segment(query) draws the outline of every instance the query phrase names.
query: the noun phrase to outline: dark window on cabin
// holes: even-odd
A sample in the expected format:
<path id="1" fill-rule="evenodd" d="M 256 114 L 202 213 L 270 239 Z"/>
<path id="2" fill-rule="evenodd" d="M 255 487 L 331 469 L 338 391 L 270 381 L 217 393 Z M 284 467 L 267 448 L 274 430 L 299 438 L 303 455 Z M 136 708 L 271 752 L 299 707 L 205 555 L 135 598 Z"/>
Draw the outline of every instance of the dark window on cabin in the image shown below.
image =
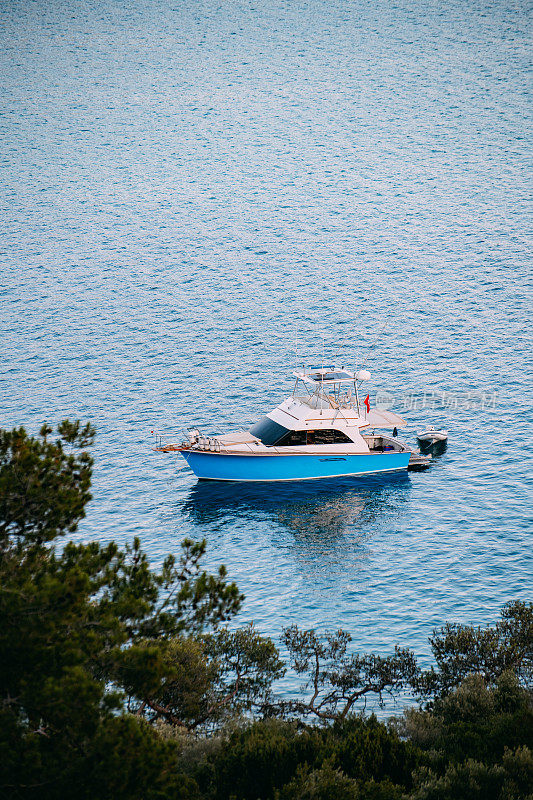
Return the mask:
<path id="1" fill-rule="evenodd" d="M 342 432 L 338 431 L 335 431 L 335 443 L 353 443 L 353 440 L 348 436 Z"/>
<path id="2" fill-rule="evenodd" d="M 269 446 L 280 443 L 280 441 L 287 433 L 291 433 L 288 429 L 265 416 L 251 427 L 250 433 L 261 440 L 264 445 Z"/>
<path id="3" fill-rule="evenodd" d="M 340 431 L 332 429 L 323 429 L 304 431 L 298 431 L 290 430 L 272 420 L 268 417 L 264 417 L 251 427 L 250 433 L 259 439 L 265 446 L 298 446 L 314 444 L 329 444 L 352 443 L 352 441 L 347 435 Z"/>
<path id="4" fill-rule="evenodd" d="M 317 444 L 327 444 L 350 443 L 353 441 L 341 431 L 330 429 L 318 429 L 320 430 L 300 431 L 288 431 L 286 435 L 276 443 L 279 446 L 293 446 Z"/>
<path id="5" fill-rule="evenodd" d="M 352 441 L 347 435 L 340 431 L 332 429 L 320 429 L 313 431 L 308 432 L 314 435 L 314 444 L 327 444 L 350 443 Z M 308 436 L 308 443 L 312 443 L 309 440 Z"/>
<path id="6" fill-rule="evenodd" d="M 277 441 L 278 446 L 293 446 L 306 445 L 306 430 L 302 431 L 289 431 L 278 443 Z"/>

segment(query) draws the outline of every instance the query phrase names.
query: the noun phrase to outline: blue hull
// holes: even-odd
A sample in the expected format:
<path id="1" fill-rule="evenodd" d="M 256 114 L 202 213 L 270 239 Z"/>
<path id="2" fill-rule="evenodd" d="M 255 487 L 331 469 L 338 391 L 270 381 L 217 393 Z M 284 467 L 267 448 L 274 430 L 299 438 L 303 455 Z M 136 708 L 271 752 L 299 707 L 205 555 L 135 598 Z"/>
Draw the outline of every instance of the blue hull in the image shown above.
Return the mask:
<path id="1" fill-rule="evenodd" d="M 410 453 L 349 454 L 345 455 L 249 455 L 214 453 L 214 452 L 185 450 L 181 454 L 199 479 L 226 481 L 297 481 L 394 472 L 407 469 Z"/>

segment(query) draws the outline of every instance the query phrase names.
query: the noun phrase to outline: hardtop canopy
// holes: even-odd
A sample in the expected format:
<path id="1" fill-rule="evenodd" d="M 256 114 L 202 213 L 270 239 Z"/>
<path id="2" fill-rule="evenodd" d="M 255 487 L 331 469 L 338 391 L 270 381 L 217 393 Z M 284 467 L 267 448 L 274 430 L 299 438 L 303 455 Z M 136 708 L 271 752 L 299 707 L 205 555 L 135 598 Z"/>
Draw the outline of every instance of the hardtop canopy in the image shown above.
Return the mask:
<path id="1" fill-rule="evenodd" d="M 293 374 L 300 380 L 311 385 L 318 386 L 323 384 L 352 383 L 357 379 L 355 373 L 342 368 L 331 367 L 329 368 L 310 368 L 309 371 L 301 370 L 295 370 Z"/>

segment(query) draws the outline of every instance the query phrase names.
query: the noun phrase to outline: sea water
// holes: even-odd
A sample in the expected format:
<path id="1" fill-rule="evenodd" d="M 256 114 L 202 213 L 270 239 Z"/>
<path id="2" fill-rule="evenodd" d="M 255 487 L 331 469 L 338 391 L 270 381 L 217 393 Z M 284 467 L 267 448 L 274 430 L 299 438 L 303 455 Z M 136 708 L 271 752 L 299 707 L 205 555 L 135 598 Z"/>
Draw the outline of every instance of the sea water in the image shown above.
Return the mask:
<path id="1" fill-rule="evenodd" d="M 207 540 L 207 567 L 223 563 L 246 597 L 239 620 L 254 620 L 260 631 L 277 639 L 285 625 L 349 630 L 356 649 L 390 653 L 395 643 L 411 647 L 428 663 L 430 631 L 445 621 L 493 622 L 504 602 L 531 598 L 531 272 L 529 184 L 531 117 L 526 73 L 530 55 L 530 23 L 524 2 L 279 0 L 224 2 L 8 0 L 0 5 L 1 69 L 1 206 L 2 426 L 24 425 L 32 432 L 66 417 L 92 421 L 96 428 L 94 496 L 76 539 L 126 542 L 138 535 L 155 565 L 186 537 Z M 247 426 L 292 392 L 292 371 L 298 364 L 330 362 L 371 370 L 370 404 L 393 408 L 409 421 L 401 436 L 413 444 L 416 430 L 428 423 L 449 429 L 449 450 L 426 472 L 361 480 L 261 486 L 200 484 L 177 454 L 155 453 L 153 430 L 176 442 L 191 423 L 209 435 Z"/>

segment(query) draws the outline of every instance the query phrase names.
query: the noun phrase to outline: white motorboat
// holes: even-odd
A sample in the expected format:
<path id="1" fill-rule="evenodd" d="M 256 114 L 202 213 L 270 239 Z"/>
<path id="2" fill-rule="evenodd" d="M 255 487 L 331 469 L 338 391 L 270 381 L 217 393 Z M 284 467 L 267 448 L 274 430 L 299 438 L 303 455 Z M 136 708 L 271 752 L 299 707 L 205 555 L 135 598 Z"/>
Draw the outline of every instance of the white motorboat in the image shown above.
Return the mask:
<path id="1" fill-rule="evenodd" d="M 433 445 L 433 444 L 446 442 L 448 438 L 448 430 L 437 430 L 432 426 L 428 426 L 422 431 L 417 432 L 417 439 L 427 445 Z"/>
<path id="2" fill-rule="evenodd" d="M 427 426 L 424 430 L 417 432 L 417 438 L 422 452 L 427 453 L 431 452 L 438 455 L 444 452 L 447 446 L 448 434 L 448 430 L 438 430 L 433 426 Z"/>
<path id="3" fill-rule="evenodd" d="M 230 481 L 294 481 L 388 473 L 425 465 L 430 460 L 393 437 L 369 435 L 368 428 L 397 428 L 407 423 L 393 411 L 370 410 L 369 395 L 362 403 L 359 398 L 360 383 L 370 379 L 370 373 L 363 369 L 356 373 L 335 365 L 329 368 L 305 368 L 293 372 L 296 379 L 293 394 L 249 429 L 214 437 L 206 437 L 197 429 L 189 430 L 188 440 L 178 445 L 160 445 L 157 449 L 165 452 L 178 451 L 199 479 Z"/>

